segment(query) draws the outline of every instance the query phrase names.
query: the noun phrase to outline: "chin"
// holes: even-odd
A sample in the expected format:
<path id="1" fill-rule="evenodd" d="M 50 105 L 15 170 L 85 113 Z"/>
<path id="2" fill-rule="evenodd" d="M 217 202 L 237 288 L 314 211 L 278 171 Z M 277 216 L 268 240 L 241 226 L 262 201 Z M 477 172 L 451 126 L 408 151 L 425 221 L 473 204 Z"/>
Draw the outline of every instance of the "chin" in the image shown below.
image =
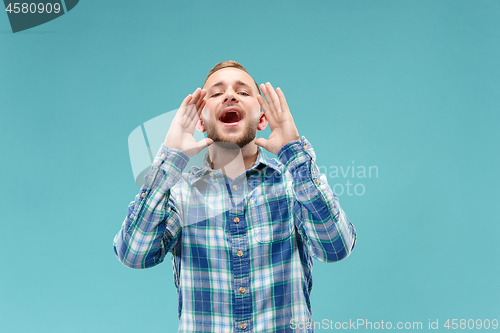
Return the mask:
<path id="1" fill-rule="evenodd" d="M 207 137 L 211 139 L 216 143 L 226 143 L 234 145 L 239 148 L 243 148 L 250 143 L 253 142 L 256 136 L 258 122 L 254 124 L 248 125 L 237 133 L 225 133 L 210 126 L 206 127 Z"/>

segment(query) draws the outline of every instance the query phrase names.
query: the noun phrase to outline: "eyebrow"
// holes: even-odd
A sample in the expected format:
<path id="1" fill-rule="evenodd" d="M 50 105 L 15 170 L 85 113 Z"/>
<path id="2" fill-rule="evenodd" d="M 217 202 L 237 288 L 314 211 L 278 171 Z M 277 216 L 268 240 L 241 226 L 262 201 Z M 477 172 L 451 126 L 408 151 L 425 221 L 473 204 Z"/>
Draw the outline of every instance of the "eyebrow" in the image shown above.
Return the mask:
<path id="1" fill-rule="evenodd" d="M 243 86 L 251 90 L 251 87 L 247 84 L 244 82 L 240 80 L 237 80 L 235 83 L 235 85 Z M 215 87 L 226 85 L 227 84 L 223 81 L 219 81 L 210 87 L 207 91 L 213 89 Z"/>

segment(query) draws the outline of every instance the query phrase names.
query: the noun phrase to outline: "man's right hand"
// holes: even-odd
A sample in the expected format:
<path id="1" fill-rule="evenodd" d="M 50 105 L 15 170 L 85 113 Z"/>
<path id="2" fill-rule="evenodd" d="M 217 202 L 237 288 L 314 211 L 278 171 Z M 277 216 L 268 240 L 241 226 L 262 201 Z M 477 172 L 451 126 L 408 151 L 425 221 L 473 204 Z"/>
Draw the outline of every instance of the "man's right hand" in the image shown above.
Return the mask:
<path id="1" fill-rule="evenodd" d="M 202 150 L 213 143 L 213 139 L 206 138 L 197 142 L 193 136 L 195 128 L 206 102 L 204 99 L 207 91 L 197 88 L 194 93 L 187 96 L 182 103 L 175 116 L 171 124 L 165 139 L 164 143 L 168 149 L 177 149 L 192 157 L 199 153 Z"/>

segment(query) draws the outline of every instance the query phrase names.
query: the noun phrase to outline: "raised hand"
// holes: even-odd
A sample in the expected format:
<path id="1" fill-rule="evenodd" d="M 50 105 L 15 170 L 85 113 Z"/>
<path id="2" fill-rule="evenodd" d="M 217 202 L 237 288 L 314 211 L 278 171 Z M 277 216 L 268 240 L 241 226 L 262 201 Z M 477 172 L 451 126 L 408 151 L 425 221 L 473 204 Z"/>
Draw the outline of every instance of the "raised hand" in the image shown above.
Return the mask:
<path id="1" fill-rule="evenodd" d="M 191 157 L 197 154 L 206 147 L 213 143 L 213 139 L 206 138 L 197 142 L 194 138 L 193 134 L 201 112 L 205 106 L 205 102 L 204 98 L 206 94 L 206 90 L 198 88 L 193 93 L 187 96 L 183 101 L 172 121 L 164 142 L 168 149 L 176 148 L 180 150 Z"/>
<path id="2" fill-rule="evenodd" d="M 262 147 L 272 153 L 276 155 L 283 146 L 291 141 L 300 140 L 300 137 L 297 129 L 294 123 L 293 118 L 290 112 L 283 93 L 279 87 L 275 90 L 269 82 L 265 84 L 260 85 L 261 92 L 264 94 L 265 100 L 259 94 L 257 97 L 259 103 L 268 121 L 272 132 L 268 139 L 259 138 L 255 140 L 255 144 Z"/>

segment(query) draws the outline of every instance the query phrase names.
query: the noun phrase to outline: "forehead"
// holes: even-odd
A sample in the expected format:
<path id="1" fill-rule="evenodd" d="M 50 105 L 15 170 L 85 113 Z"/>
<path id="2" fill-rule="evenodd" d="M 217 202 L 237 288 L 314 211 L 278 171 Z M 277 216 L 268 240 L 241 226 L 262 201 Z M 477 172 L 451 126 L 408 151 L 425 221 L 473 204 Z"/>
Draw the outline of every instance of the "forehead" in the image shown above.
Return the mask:
<path id="1" fill-rule="evenodd" d="M 239 69 L 235 68 L 226 68 L 219 70 L 214 73 L 208 78 L 203 87 L 205 89 L 209 89 L 215 84 L 222 82 L 226 85 L 234 85 L 239 83 L 237 82 L 242 82 L 248 85 L 252 90 L 256 90 L 254 82 L 251 76 L 247 73 Z"/>

